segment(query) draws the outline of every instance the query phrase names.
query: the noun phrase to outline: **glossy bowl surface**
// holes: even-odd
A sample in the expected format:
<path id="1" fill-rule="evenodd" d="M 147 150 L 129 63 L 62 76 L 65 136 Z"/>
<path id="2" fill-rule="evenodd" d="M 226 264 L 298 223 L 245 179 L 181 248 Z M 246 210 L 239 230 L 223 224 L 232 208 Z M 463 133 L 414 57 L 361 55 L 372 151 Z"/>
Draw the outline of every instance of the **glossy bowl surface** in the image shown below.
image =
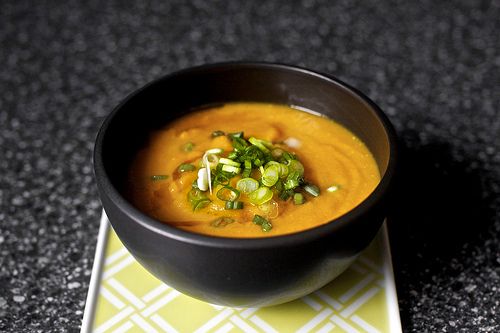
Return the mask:
<path id="1" fill-rule="evenodd" d="M 395 171 L 396 139 L 392 126 L 379 108 L 359 91 L 332 77 L 301 68 L 279 64 L 239 62 L 208 65 L 187 69 L 167 75 L 139 89 L 127 97 L 104 121 L 97 138 L 94 153 L 94 169 L 101 201 L 115 231 L 132 255 L 147 269 L 161 280 L 185 294 L 211 303 L 239 307 L 262 306 L 282 303 L 298 298 L 322 287 L 344 271 L 375 236 L 384 219 Z M 346 126 L 364 141 L 374 156 L 381 172 L 381 181 L 373 193 L 358 206 L 346 214 L 324 225 L 298 233 L 268 238 L 242 239 L 221 238 L 196 234 L 177 229 L 149 217 L 134 207 L 122 195 L 129 165 L 137 150 L 145 144 L 151 130 L 160 128 L 170 121 L 202 106 L 248 101 L 291 105 L 319 112 Z"/>

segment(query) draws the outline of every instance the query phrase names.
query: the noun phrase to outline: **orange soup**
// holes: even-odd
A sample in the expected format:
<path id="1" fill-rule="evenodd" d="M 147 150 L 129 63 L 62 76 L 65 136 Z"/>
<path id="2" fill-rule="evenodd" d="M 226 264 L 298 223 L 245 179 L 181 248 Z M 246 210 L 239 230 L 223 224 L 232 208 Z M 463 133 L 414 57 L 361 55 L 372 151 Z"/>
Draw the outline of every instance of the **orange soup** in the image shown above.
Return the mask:
<path id="1" fill-rule="evenodd" d="M 380 180 L 379 170 L 373 157 L 362 141 L 346 128 L 327 118 L 281 105 L 254 103 L 231 103 L 221 106 L 202 110 L 191 113 L 169 124 L 164 129 L 152 133 L 148 144 L 137 155 L 130 169 L 128 194 L 134 205 L 149 216 L 187 231 L 215 236 L 244 238 L 265 237 L 292 233 L 322 225 L 344 214 L 354 208 L 372 192 Z"/>

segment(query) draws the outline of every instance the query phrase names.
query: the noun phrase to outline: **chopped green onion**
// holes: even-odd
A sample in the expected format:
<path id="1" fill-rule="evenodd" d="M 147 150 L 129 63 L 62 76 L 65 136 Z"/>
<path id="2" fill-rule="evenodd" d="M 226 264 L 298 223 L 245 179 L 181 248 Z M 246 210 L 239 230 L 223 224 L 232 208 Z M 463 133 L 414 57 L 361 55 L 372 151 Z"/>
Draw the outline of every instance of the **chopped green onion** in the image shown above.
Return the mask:
<path id="1" fill-rule="evenodd" d="M 299 181 L 295 179 L 287 179 L 284 184 L 284 188 L 287 190 L 293 189 L 299 186 Z"/>
<path id="2" fill-rule="evenodd" d="M 279 178 L 280 167 L 277 165 L 272 164 L 266 168 L 263 174 L 261 180 L 262 184 L 268 187 L 275 185 Z"/>
<path id="3" fill-rule="evenodd" d="M 207 154 L 219 154 L 223 152 L 223 149 L 219 148 L 213 148 L 208 150 L 204 153 Z"/>
<path id="4" fill-rule="evenodd" d="M 295 160 L 289 160 L 288 163 L 287 168 L 288 166 L 289 173 L 297 172 L 301 177 L 304 173 L 304 166 L 299 161 Z"/>
<path id="5" fill-rule="evenodd" d="M 260 205 L 265 203 L 272 199 L 273 195 L 273 192 L 267 187 L 263 186 L 249 194 L 249 199 L 252 204 L 256 205 Z"/>
<path id="6" fill-rule="evenodd" d="M 252 165 L 251 161 L 247 160 L 245 160 L 244 163 L 244 170 L 242 176 L 244 178 L 248 178 L 251 174 L 252 169 Z"/>
<path id="7" fill-rule="evenodd" d="M 278 180 L 274 186 L 274 188 L 279 195 L 284 189 L 284 185 L 282 180 Z"/>
<path id="8" fill-rule="evenodd" d="M 279 169 L 279 177 L 282 178 L 286 178 L 289 172 L 289 169 L 287 165 L 274 161 L 269 161 L 266 165 L 266 167 L 273 165 L 277 166 Z"/>
<path id="9" fill-rule="evenodd" d="M 153 175 L 152 177 L 151 175 L 151 180 L 156 181 L 161 180 L 165 180 L 169 178 L 169 176 L 167 175 Z"/>
<path id="10" fill-rule="evenodd" d="M 259 182 L 252 178 L 250 178 L 246 177 L 248 178 L 243 178 L 239 180 L 236 184 L 236 188 L 240 191 L 246 194 L 252 193 L 253 192 L 259 188 Z"/>
<path id="11" fill-rule="evenodd" d="M 203 208 L 207 206 L 211 201 L 210 199 L 202 199 L 204 200 L 200 200 L 195 204 L 193 206 L 193 211 L 195 211 Z"/>
<path id="12" fill-rule="evenodd" d="M 338 185 L 333 185 L 329 187 L 325 190 L 330 193 L 335 192 L 340 189 L 340 186 Z"/>
<path id="13" fill-rule="evenodd" d="M 262 231 L 267 232 L 271 230 L 272 229 L 272 225 L 270 221 L 259 215 L 255 215 L 252 221 L 253 221 L 254 224 L 261 226 Z"/>
<path id="14" fill-rule="evenodd" d="M 193 150 L 194 146 L 195 145 L 191 142 L 188 142 L 182 146 L 182 150 L 185 152 L 191 152 Z"/>
<path id="15" fill-rule="evenodd" d="M 230 159 L 236 159 L 238 157 L 238 153 L 234 151 L 232 152 L 228 155 L 229 160 Z"/>
<path id="16" fill-rule="evenodd" d="M 234 210 L 243 209 L 244 203 L 240 201 L 227 201 L 225 204 L 225 209 L 228 210 Z"/>
<path id="17" fill-rule="evenodd" d="M 248 140 L 251 144 L 256 146 L 257 147 L 262 151 L 265 153 L 270 153 L 270 151 L 266 145 L 273 146 L 268 142 L 264 140 L 258 139 L 257 139 L 254 137 L 250 137 Z"/>
<path id="18" fill-rule="evenodd" d="M 206 168 L 201 168 L 198 172 L 198 186 L 201 190 L 205 190 L 206 192 L 206 186 L 203 185 L 205 184 L 209 186 L 208 187 L 211 195 L 212 193 L 212 187 L 211 170 L 212 168 L 210 164 L 209 156 L 206 152 L 202 157 L 203 164 Z M 218 159 L 218 157 L 214 155 L 209 155 L 214 157 L 212 158 Z M 201 174 L 202 169 L 203 170 L 204 170 L 203 174 Z M 201 187 L 200 184 L 201 183 L 203 184 Z"/>
<path id="19" fill-rule="evenodd" d="M 232 176 L 232 174 L 226 172 L 222 172 L 222 169 L 221 172 L 215 174 L 214 180 L 213 182 L 214 186 L 220 184 L 225 185 L 229 183 L 229 180 Z"/>
<path id="20" fill-rule="evenodd" d="M 300 193 L 295 193 L 293 197 L 294 203 L 296 205 L 300 205 L 304 203 L 305 201 L 305 200 L 304 196 Z"/>
<path id="21" fill-rule="evenodd" d="M 198 171 L 197 185 L 200 191 L 207 191 L 209 187 L 209 182 L 206 168 L 200 168 Z"/>
<path id="22" fill-rule="evenodd" d="M 270 200 L 270 201 L 258 206 L 259 210 L 261 210 L 265 214 L 267 218 L 276 218 L 279 214 L 279 206 L 277 202 L 273 200 Z"/>
<path id="23" fill-rule="evenodd" d="M 295 160 L 297 159 L 295 154 L 291 153 L 287 151 L 284 151 L 282 155 L 282 159 L 284 159 L 286 161 L 290 161 Z"/>
<path id="24" fill-rule="evenodd" d="M 247 160 L 254 161 L 257 159 L 263 158 L 263 152 L 257 147 L 253 145 L 246 147 L 242 153 L 241 157 L 240 158 L 241 161 Z"/>
<path id="25" fill-rule="evenodd" d="M 248 146 L 247 142 L 243 138 L 235 137 L 232 140 L 232 144 L 234 149 L 237 151 L 244 151 L 247 146 Z"/>
<path id="26" fill-rule="evenodd" d="M 205 154 L 203 157 L 203 166 L 208 167 L 210 168 L 208 169 L 214 169 L 217 165 L 219 162 L 219 157 L 215 154 L 205 153 Z"/>
<path id="27" fill-rule="evenodd" d="M 236 166 L 234 167 L 238 167 L 242 164 L 241 163 L 233 161 L 232 159 L 224 158 L 220 158 L 219 161 L 219 163 L 227 165 Z"/>
<path id="28" fill-rule="evenodd" d="M 216 219 L 211 222 L 210 225 L 213 227 L 219 228 L 227 226 L 227 225 L 235 222 L 236 220 L 230 217 L 226 217 L 224 216 Z"/>
<path id="29" fill-rule="evenodd" d="M 217 196 L 220 200 L 227 201 L 235 201 L 239 198 L 240 194 L 240 192 L 236 189 L 230 186 L 226 185 L 217 191 Z"/>
<path id="30" fill-rule="evenodd" d="M 192 164 L 187 163 L 183 163 L 178 167 L 178 171 L 182 173 L 184 172 L 188 172 L 196 170 L 196 167 Z"/>
<path id="31" fill-rule="evenodd" d="M 294 195 L 294 191 L 290 189 L 291 190 L 286 190 L 282 191 L 279 195 L 279 198 L 284 201 L 287 201 L 290 197 Z"/>
<path id="32" fill-rule="evenodd" d="M 310 194 L 316 197 L 320 194 L 320 190 L 318 186 L 311 184 L 307 184 L 303 186 L 303 189 Z"/>
<path id="33" fill-rule="evenodd" d="M 229 133 L 228 136 L 229 137 L 232 139 L 237 138 L 243 138 L 244 134 L 244 133 L 242 130 L 241 132 Z"/>
<path id="34" fill-rule="evenodd" d="M 193 188 L 188 194 L 188 200 L 191 204 L 193 209 L 193 211 L 195 211 L 202 208 L 206 206 L 211 202 L 209 198 L 201 191 L 199 189 L 195 189 Z"/>
<path id="35" fill-rule="evenodd" d="M 241 168 L 235 166 L 229 165 L 223 165 L 222 167 L 222 171 L 238 174 L 241 172 Z"/>
<path id="36" fill-rule="evenodd" d="M 285 178 L 288 176 L 289 172 L 289 167 L 286 165 L 285 164 L 274 161 L 271 161 L 267 163 L 266 166 L 275 165 L 279 167 L 279 177 L 281 178 Z"/>
<path id="37" fill-rule="evenodd" d="M 226 133 L 220 130 L 215 130 L 217 131 L 213 131 L 211 135 L 213 138 L 221 136 L 224 136 L 225 134 Z"/>
<path id="38" fill-rule="evenodd" d="M 277 159 L 281 158 L 283 154 L 285 151 L 283 149 L 279 148 L 276 148 L 271 151 L 271 156 L 272 154 L 273 158 Z"/>

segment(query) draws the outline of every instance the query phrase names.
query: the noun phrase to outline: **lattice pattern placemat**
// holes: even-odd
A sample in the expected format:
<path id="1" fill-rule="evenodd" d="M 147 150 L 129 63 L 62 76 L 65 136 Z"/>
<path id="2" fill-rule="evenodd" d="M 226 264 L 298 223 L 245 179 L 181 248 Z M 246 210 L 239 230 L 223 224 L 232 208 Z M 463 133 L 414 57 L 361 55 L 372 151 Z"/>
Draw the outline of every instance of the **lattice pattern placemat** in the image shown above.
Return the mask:
<path id="1" fill-rule="evenodd" d="M 137 263 L 122 244 L 104 217 L 101 228 L 101 235 L 98 246 L 102 252 L 100 259 L 96 254 L 96 261 L 93 276 L 101 276 L 91 282 L 82 328 L 82 332 L 93 332 L 97 333 L 110 332 L 215 332 L 220 333 L 231 332 L 401 332 L 400 323 L 385 226 L 371 245 L 348 270 L 334 281 L 320 290 L 298 300 L 282 305 L 272 307 L 236 309 L 209 304 L 184 295 L 158 280 Z"/>

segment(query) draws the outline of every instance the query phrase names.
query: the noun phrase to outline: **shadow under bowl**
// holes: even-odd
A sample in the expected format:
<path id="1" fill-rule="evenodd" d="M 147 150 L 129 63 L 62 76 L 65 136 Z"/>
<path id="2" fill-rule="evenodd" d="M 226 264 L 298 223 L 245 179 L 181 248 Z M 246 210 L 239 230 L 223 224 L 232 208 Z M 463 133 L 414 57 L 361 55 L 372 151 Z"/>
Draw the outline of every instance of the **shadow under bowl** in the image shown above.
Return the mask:
<path id="1" fill-rule="evenodd" d="M 207 302 L 236 307 L 249 307 L 275 305 L 296 299 L 320 288 L 342 273 L 375 236 L 384 219 L 395 170 L 395 134 L 388 120 L 377 106 L 357 90 L 332 77 L 301 68 L 271 63 L 220 63 L 183 70 L 163 77 L 132 93 L 104 121 L 97 138 L 94 153 L 94 169 L 101 201 L 115 232 L 133 256 L 149 271 L 161 280 L 183 293 Z M 214 237 L 183 231 L 149 217 L 133 206 L 123 195 L 129 166 L 137 151 L 146 144 L 150 131 L 162 128 L 169 122 L 199 107 L 229 102 L 257 102 L 281 104 L 312 110 L 325 115 L 351 130 L 364 142 L 373 154 L 381 173 L 381 181 L 374 191 L 360 204 L 348 213 L 326 224 L 294 234 L 265 238 L 238 239 Z"/>

